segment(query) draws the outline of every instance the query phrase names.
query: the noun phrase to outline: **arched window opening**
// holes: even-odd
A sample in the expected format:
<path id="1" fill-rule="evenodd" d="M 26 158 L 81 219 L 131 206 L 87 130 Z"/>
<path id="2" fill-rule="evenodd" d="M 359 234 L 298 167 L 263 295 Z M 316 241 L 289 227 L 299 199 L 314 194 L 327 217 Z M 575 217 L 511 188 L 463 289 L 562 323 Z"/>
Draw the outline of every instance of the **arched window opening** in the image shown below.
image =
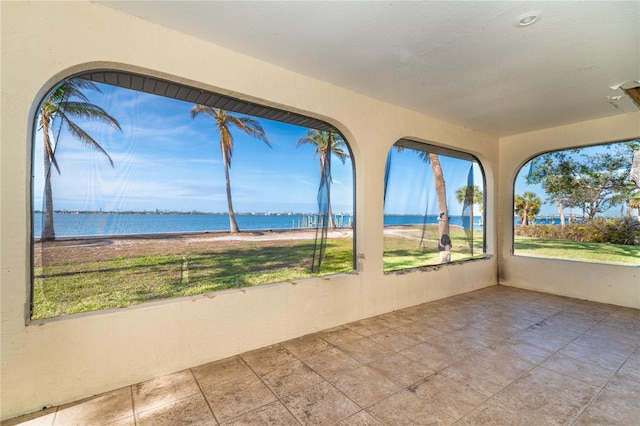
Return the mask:
<path id="1" fill-rule="evenodd" d="M 640 265 L 640 179 L 635 180 L 634 176 L 640 176 L 640 139 L 548 152 L 536 156 L 522 166 L 517 175 L 514 187 L 513 243 L 515 255 L 634 266 Z M 634 157 L 638 163 L 634 167 Z"/>
<path id="2" fill-rule="evenodd" d="M 383 259 L 385 272 L 435 265 L 484 257 L 485 251 L 484 223 L 485 187 L 483 171 L 479 161 L 471 154 L 403 139 L 394 144 L 388 154 L 385 174 L 384 205 L 384 254 Z"/>
<path id="3" fill-rule="evenodd" d="M 117 71 L 91 71 L 64 80 L 47 93 L 39 106 L 33 135 L 32 226 L 33 257 L 31 319 L 39 319 L 110 308 L 124 307 L 153 300 L 202 294 L 222 290 L 353 271 L 354 179 L 352 156 L 347 142 L 337 129 L 319 120 L 150 77 Z"/>

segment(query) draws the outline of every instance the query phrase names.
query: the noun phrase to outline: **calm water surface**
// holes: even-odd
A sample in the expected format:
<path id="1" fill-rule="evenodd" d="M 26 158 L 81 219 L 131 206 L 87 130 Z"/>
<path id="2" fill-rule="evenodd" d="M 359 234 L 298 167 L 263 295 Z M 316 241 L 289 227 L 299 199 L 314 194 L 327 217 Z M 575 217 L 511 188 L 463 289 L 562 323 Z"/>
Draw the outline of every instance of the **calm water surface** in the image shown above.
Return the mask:
<path id="1" fill-rule="evenodd" d="M 91 213 L 65 214 L 55 213 L 54 218 L 56 237 L 91 236 L 145 234 L 192 232 L 225 231 L 229 230 L 229 219 L 227 214 L 155 214 L 133 213 L 129 214 L 113 213 Z M 237 214 L 236 219 L 240 230 L 282 230 L 315 227 L 316 216 L 307 214 L 281 215 L 254 214 Z M 425 223 L 425 217 L 420 215 L 385 215 L 384 225 L 408 225 Z M 34 213 L 33 223 L 34 227 L 34 234 L 36 238 L 40 236 L 44 217 L 44 213 Z M 349 227 L 352 223 L 351 215 L 334 215 L 335 223 L 341 227 Z M 451 225 L 462 226 L 461 216 L 451 216 Z M 426 217 L 426 224 L 437 224 L 437 217 L 434 215 Z M 480 229 L 480 217 L 474 219 L 476 229 Z"/>

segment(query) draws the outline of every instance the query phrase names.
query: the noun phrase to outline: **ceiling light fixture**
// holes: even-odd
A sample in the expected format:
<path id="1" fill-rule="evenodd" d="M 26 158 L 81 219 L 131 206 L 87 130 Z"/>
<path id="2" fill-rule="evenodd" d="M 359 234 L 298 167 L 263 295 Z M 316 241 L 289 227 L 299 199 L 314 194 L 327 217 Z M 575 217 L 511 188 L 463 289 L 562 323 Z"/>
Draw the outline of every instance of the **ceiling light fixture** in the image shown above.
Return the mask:
<path id="1" fill-rule="evenodd" d="M 541 16 L 541 11 L 533 11 L 527 12 L 522 14 L 516 18 L 515 25 L 517 27 L 524 27 L 529 26 L 540 20 Z"/>

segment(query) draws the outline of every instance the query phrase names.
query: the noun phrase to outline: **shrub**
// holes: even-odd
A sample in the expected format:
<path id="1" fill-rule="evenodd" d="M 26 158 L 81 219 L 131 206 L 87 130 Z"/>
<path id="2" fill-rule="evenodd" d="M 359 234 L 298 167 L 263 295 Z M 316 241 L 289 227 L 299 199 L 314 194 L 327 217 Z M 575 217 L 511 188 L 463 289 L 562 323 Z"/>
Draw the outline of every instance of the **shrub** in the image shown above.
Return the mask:
<path id="1" fill-rule="evenodd" d="M 633 218 L 609 218 L 599 217 L 583 224 L 568 224 L 563 227 L 558 225 L 543 225 L 535 224 L 526 226 L 520 225 L 515 226 L 515 235 L 542 238 L 561 239 L 579 242 L 586 242 L 607 243 L 625 245 L 640 245 L 640 222 Z"/>

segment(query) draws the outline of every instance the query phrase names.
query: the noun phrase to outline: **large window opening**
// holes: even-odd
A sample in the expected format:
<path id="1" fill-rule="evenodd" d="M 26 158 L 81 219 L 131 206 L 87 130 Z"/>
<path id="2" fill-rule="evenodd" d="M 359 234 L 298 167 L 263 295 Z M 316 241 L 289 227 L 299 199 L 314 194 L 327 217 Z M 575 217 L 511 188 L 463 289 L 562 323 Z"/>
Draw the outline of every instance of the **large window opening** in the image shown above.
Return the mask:
<path id="1" fill-rule="evenodd" d="M 485 255 L 484 218 L 484 201 L 485 187 L 483 171 L 478 160 L 470 154 L 403 139 L 394 144 L 388 155 L 385 173 L 384 206 L 384 252 L 383 259 L 385 272 L 481 258 Z"/>
<path id="2" fill-rule="evenodd" d="M 640 265 L 640 139 L 585 147 L 568 149 L 540 154 L 524 164 L 517 174 L 514 189 L 514 255 L 636 266 Z"/>
<path id="3" fill-rule="evenodd" d="M 354 177 L 350 148 L 338 130 L 321 121 L 145 76 L 112 71 L 95 71 L 64 80 L 46 94 L 38 109 L 33 137 L 32 226 L 33 257 L 31 319 L 40 319 L 82 312 L 124 307 L 149 301 L 353 271 Z"/>

